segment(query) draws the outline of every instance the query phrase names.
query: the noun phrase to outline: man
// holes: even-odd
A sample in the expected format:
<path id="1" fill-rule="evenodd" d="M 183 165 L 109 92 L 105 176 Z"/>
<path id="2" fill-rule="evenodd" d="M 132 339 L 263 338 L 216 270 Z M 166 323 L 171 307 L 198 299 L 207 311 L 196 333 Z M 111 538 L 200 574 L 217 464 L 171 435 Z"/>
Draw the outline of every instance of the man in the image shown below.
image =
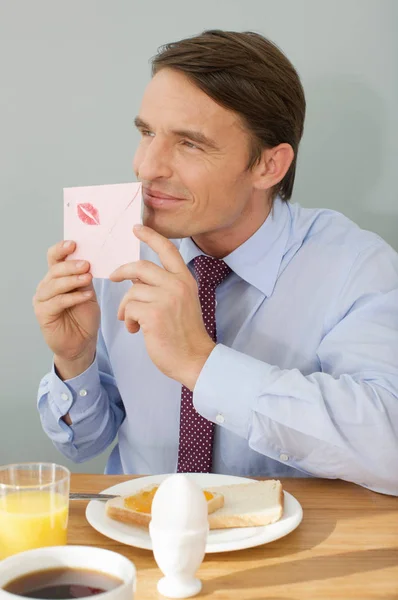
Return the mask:
<path id="1" fill-rule="evenodd" d="M 134 159 L 134 172 L 143 185 L 144 227 L 133 228 L 141 243 L 141 261 L 120 266 L 108 280 L 92 282 L 89 263 L 64 260 L 76 248 L 72 240 L 55 245 L 48 253 L 49 271 L 37 289 L 33 304 L 45 339 L 54 354 L 54 368 L 40 383 L 38 405 L 43 427 L 60 451 L 78 463 L 103 452 L 118 435 L 106 472 L 151 474 L 181 471 L 209 471 L 247 476 L 316 476 L 345 479 L 384 493 L 398 494 L 398 256 L 380 237 L 360 229 L 341 214 L 327 210 L 307 210 L 290 203 L 305 112 L 304 94 L 297 72 L 278 48 L 258 34 L 216 31 L 167 45 L 153 60 L 153 77 L 145 91 L 136 124 L 142 137 Z"/>

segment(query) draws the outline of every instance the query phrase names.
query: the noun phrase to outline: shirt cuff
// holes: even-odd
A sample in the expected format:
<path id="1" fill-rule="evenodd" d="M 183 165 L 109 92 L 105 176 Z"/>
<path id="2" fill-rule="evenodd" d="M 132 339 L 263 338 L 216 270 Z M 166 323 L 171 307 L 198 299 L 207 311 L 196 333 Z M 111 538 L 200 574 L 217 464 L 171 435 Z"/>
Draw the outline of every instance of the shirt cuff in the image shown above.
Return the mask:
<path id="1" fill-rule="evenodd" d="M 218 343 L 207 360 L 196 383 L 193 393 L 193 404 L 198 413 L 208 420 L 224 427 L 243 438 L 248 439 L 250 431 L 252 412 L 257 403 L 258 398 L 264 388 L 264 384 L 273 366 Z"/>
<path id="2" fill-rule="evenodd" d="M 57 374 L 53 363 L 51 372 L 48 377 L 48 384 L 49 400 L 54 415 L 59 419 L 68 413 L 73 421 L 87 411 L 90 407 L 98 398 L 101 393 L 101 386 L 97 358 L 95 358 L 93 363 L 82 373 L 74 378 L 62 381 Z"/>

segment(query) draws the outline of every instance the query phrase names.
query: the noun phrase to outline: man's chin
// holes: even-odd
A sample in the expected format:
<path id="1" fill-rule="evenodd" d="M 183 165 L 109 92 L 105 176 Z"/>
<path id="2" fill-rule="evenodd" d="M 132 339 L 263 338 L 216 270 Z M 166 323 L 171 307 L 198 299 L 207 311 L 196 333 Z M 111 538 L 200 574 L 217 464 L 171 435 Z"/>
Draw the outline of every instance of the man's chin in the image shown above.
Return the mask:
<path id="1" fill-rule="evenodd" d="M 146 214 L 144 213 L 142 221 L 144 225 L 149 227 L 161 235 L 169 239 L 179 239 L 190 235 L 185 232 L 181 232 L 181 228 L 176 227 L 173 223 L 167 222 L 169 219 L 162 219 L 153 214 Z M 172 219 L 170 218 L 170 222 Z"/>

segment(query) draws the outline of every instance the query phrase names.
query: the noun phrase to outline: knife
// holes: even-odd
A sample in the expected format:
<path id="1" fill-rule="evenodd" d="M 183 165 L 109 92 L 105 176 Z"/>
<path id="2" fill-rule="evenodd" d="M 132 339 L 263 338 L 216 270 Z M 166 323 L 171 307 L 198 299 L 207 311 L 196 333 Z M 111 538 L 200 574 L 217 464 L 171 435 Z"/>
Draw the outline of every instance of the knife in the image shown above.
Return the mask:
<path id="1" fill-rule="evenodd" d="M 98 493 L 70 493 L 68 497 L 72 500 L 105 500 L 112 499 L 118 497 L 117 495 L 113 495 Z"/>

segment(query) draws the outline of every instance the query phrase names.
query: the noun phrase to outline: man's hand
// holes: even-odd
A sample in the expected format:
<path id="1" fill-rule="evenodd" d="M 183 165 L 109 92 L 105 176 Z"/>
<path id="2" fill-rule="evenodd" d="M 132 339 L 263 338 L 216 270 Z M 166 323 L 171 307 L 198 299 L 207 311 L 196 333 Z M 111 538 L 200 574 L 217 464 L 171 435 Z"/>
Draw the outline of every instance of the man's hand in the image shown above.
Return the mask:
<path id="1" fill-rule="evenodd" d="M 144 337 L 148 354 L 156 366 L 166 375 L 180 382 L 193 391 L 198 376 L 215 345 L 205 329 L 198 294 L 197 284 L 183 260 L 179 252 L 172 242 L 148 227 L 136 226 L 134 230 L 135 235 L 157 253 L 164 268 L 149 261 L 140 261 L 123 265 L 111 274 L 110 279 L 115 282 L 130 280 L 134 282 L 131 288 L 125 295 L 119 307 L 118 318 L 124 320 L 127 330 L 131 333 L 135 333 L 141 329 Z"/>
<path id="2" fill-rule="evenodd" d="M 66 261 L 66 257 L 74 251 L 76 246 L 74 242 L 61 242 L 49 249 L 48 254 L 48 272 L 38 286 L 33 301 L 34 310 L 44 338 L 47 344 L 54 354 L 55 365 L 61 378 L 66 379 L 75 377 L 89 367 L 93 360 L 95 355 L 97 336 L 100 323 L 100 310 L 92 283 L 92 277 L 89 272 L 90 264 L 85 261 Z"/>

